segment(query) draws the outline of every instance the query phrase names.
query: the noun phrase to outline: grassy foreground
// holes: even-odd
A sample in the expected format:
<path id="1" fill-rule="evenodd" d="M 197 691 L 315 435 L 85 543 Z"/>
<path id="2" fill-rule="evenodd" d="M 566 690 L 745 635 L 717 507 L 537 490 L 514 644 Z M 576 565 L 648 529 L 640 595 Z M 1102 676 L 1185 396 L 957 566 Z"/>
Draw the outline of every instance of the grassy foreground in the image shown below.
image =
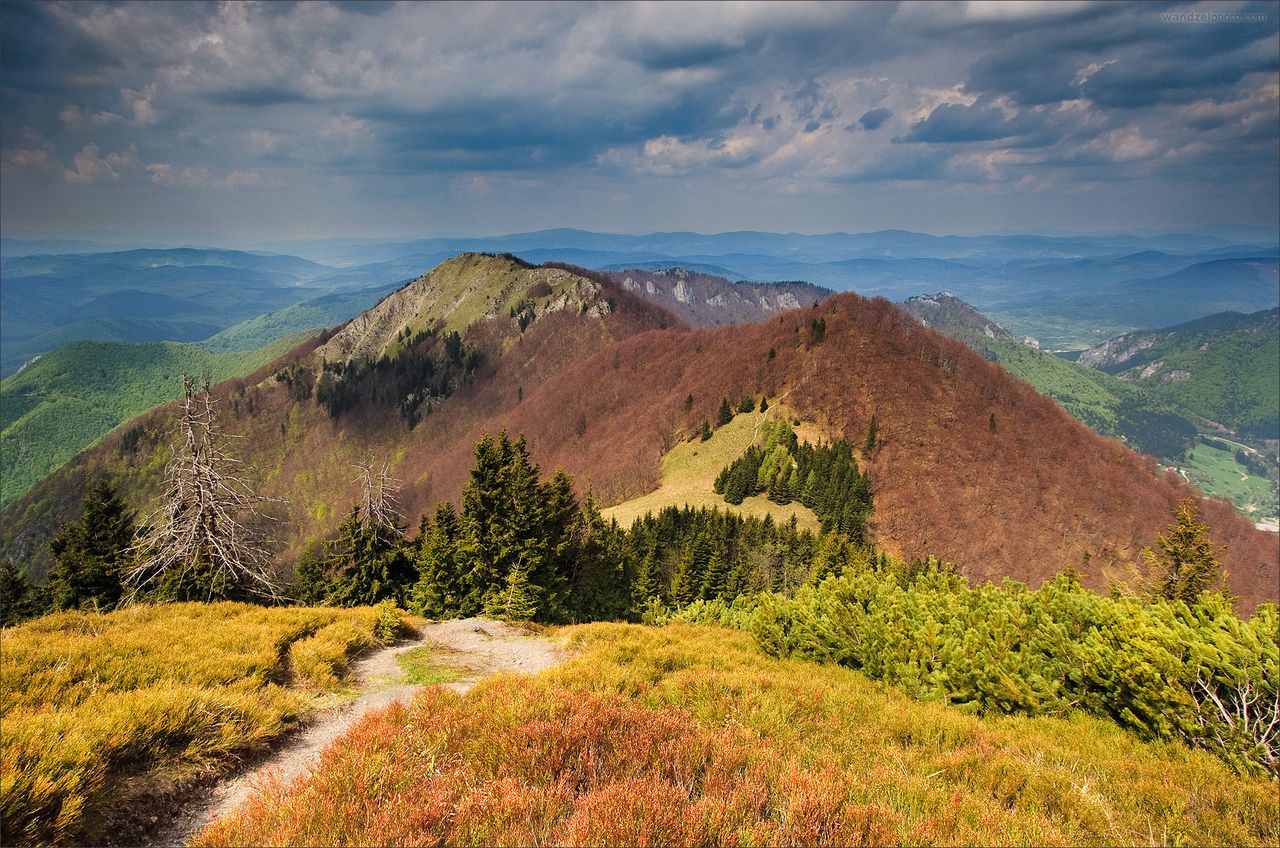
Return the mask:
<path id="1" fill-rule="evenodd" d="M 138 606 L 108 614 L 73 612 L 51 615 L 0 632 L 0 826 L 4 845 L 96 841 L 93 829 L 125 780 L 161 770 L 192 770 L 256 747 L 279 735 L 346 679 L 350 656 L 375 642 L 375 609 L 267 608 L 235 603 L 191 603 L 160 606 Z"/>
<path id="2" fill-rule="evenodd" d="M 980 718 L 940 704 L 919 702 L 848 669 L 763 657 L 745 633 L 683 625 L 658 629 L 596 623 L 562 630 L 577 655 L 565 665 L 534 678 L 492 677 L 463 698 L 443 689 L 426 690 L 411 704 L 369 716 L 329 750 L 309 779 L 264 786 L 235 814 L 211 825 L 196 845 L 477 844 L 501 845 L 978 844 L 1086 845 L 1275 844 L 1280 835 L 1276 783 L 1234 776 L 1222 762 L 1177 743 L 1153 744 L 1092 718 Z"/>
<path id="3" fill-rule="evenodd" d="M 717 475 L 753 445 L 761 441 L 760 424 L 791 414 L 784 406 L 774 405 L 765 412 L 737 413 L 730 422 L 715 429 L 710 440 L 683 441 L 661 458 L 661 487 L 650 493 L 601 511 L 606 520 L 615 519 L 625 528 L 649 513 L 656 514 L 668 506 L 716 509 L 762 519 L 770 515 L 777 524 L 787 524 L 794 514 L 800 529 L 820 532 L 819 522 L 814 512 L 796 501 L 784 506 L 772 502 L 762 495 L 749 497 L 739 506 L 726 503 L 724 497 L 713 492 Z M 812 428 L 802 425 L 795 428 L 799 439 L 814 442 L 823 441 L 822 435 Z"/>

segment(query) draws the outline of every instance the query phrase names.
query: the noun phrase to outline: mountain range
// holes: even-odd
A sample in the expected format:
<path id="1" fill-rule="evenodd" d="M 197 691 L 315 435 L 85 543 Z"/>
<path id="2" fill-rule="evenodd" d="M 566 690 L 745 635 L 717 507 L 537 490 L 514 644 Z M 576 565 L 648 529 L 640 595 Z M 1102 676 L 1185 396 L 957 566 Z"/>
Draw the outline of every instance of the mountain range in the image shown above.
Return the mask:
<path id="1" fill-rule="evenodd" d="M 682 232 L 624 235 L 560 229 L 480 238 L 382 239 L 330 239 L 264 243 L 249 251 L 207 247 L 112 250 L 88 242 L 4 240 L 0 243 L 3 311 L 0 321 L 0 377 L 11 373 L 31 358 L 74 340 L 199 341 L 239 323 L 307 301 L 357 289 L 390 288 L 463 251 L 516 253 L 533 263 L 562 262 L 604 271 L 681 269 L 738 281 L 803 281 L 834 290 L 900 299 L 926 291 L 950 289 L 1017 333 L 1039 338 L 1046 347 L 1081 349 L 1128 330 L 1157 328 L 1228 310 L 1250 312 L 1278 305 L 1276 239 L 1233 240 L 1202 233 L 1071 235 L 1004 234 L 940 236 L 900 231 L 814 235 L 744 232 L 704 234 Z M 256 348 L 269 341 L 261 324 L 245 343 Z M 368 304 L 354 302 L 338 320 L 350 319 Z"/>
<path id="2" fill-rule="evenodd" d="M 700 328 L 651 299 L 638 273 L 604 273 L 474 253 L 453 258 L 388 296 L 337 331 L 314 338 L 249 377 L 217 385 L 220 413 L 263 493 L 282 499 L 277 516 L 287 558 L 329 533 L 356 498 L 350 465 L 370 458 L 391 463 L 408 517 L 458 496 L 479 435 L 505 430 L 526 435 L 535 458 L 547 469 L 565 468 L 604 505 L 621 503 L 655 489 L 662 455 L 714 417 L 724 401 L 764 396 L 827 435 L 860 444 L 874 414 L 881 434 L 874 454 L 865 458 L 875 492 L 874 537 L 885 549 L 910 558 L 932 553 L 953 561 L 974 580 L 1014 578 L 1036 584 L 1070 564 L 1095 588 L 1124 577 L 1142 545 L 1151 544 L 1175 504 L 1195 491 L 1120 443 L 1096 435 L 1050 400 L 960 343 L 930 329 L 886 300 L 841 293 L 748 323 Z M 131 502 L 140 507 L 155 493 L 167 446 L 163 406 L 107 438 L 41 482 L 4 511 L 4 552 L 38 578 L 46 565 L 42 542 L 76 506 L 85 481 L 101 471 L 120 481 Z M 1222 544 L 1232 589 L 1247 608 L 1274 596 L 1277 574 L 1274 537 L 1258 532 L 1223 502 L 1203 501 L 1202 510 Z"/>

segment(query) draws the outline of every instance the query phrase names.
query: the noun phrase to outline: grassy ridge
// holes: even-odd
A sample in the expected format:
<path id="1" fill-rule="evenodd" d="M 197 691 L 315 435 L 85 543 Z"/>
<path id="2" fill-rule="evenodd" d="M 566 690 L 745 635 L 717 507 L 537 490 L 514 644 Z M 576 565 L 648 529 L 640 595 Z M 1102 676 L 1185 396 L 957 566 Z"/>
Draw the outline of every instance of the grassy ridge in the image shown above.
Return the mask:
<path id="1" fill-rule="evenodd" d="M 762 495 L 749 497 L 739 506 L 728 504 L 713 488 L 717 475 L 745 452 L 747 448 L 762 441 L 759 424 L 791 415 L 785 407 L 774 405 L 765 412 L 737 413 L 730 422 L 715 429 L 710 439 L 680 442 L 662 458 L 660 487 L 653 492 L 603 510 L 605 519 L 615 519 L 625 528 L 648 513 L 656 514 L 668 506 L 700 508 L 713 508 L 762 519 L 770 515 L 776 523 L 785 524 L 795 515 L 799 529 L 820 532 L 819 522 L 813 511 L 796 502 L 784 506 L 772 502 Z M 797 428 L 797 436 L 817 443 L 822 434 L 809 432 L 802 426 Z"/>
<path id="2" fill-rule="evenodd" d="M 122 423 L 179 395 L 181 374 L 209 375 L 214 382 L 248 373 L 296 345 L 302 339 L 290 336 L 253 351 L 214 353 L 194 345 L 172 342 L 134 344 L 118 342 L 75 342 L 45 356 L 21 372 L 0 382 L 0 507 L 8 504 L 29 490 L 38 481 Z"/>
<path id="3" fill-rule="evenodd" d="M 1220 315 L 1152 334 L 1154 344 L 1123 364 L 1125 374 L 1155 394 L 1200 416 L 1252 436 L 1274 439 L 1280 425 L 1280 380 L 1275 379 L 1280 370 L 1280 312 L 1274 310 L 1246 315 Z M 1185 372 L 1185 379 L 1169 379 L 1177 372 Z M 1142 377 L 1149 366 L 1151 373 Z"/>
<path id="4" fill-rule="evenodd" d="M 70 612 L 48 616 L 1 632 L 0 697 L 4 719 L 0 732 L 0 824 L 5 844 L 94 840 L 93 831 L 122 780 L 157 768 L 179 773 L 263 745 L 308 712 L 322 693 L 336 689 L 346 677 L 349 656 L 373 643 L 377 614 L 374 609 L 266 608 L 234 603 L 139 606 L 108 614 Z"/>
<path id="5" fill-rule="evenodd" d="M 210 826 L 195 844 L 914 844 L 1273 844 L 1280 835 L 1274 783 L 1234 776 L 1223 763 L 1179 744 L 1145 744 L 1109 724 L 1087 718 L 979 718 L 940 704 L 917 702 L 854 671 L 762 656 L 745 634 L 713 628 L 595 624 L 565 630 L 576 655 L 568 664 L 532 679 L 491 678 L 465 698 L 430 689 L 412 704 L 368 717 L 337 744 L 309 779 L 266 786 L 235 814 Z"/>

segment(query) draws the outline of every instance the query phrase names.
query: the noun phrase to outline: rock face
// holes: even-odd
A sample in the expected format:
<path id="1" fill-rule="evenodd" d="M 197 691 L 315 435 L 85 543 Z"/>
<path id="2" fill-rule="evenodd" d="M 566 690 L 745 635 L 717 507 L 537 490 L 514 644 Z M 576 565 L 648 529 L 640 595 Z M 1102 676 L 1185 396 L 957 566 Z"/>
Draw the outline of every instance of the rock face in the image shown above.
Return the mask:
<path id="1" fill-rule="evenodd" d="M 802 282 L 765 283 L 733 282 L 723 277 L 695 272 L 681 267 L 657 271 L 636 269 L 609 273 L 625 291 L 636 293 L 696 326 L 714 326 L 758 321 L 780 312 L 820 302 L 833 293 L 829 289 Z"/>
<path id="2" fill-rule="evenodd" d="M 985 349 L 985 342 L 1014 338 L 1008 331 L 979 312 L 972 306 L 947 290 L 936 294 L 911 297 L 902 304 L 902 308 L 924 325 L 957 339 L 978 350 Z"/>
<path id="3" fill-rule="evenodd" d="M 1106 341 L 1081 353 L 1078 360 L 1080 364 L 1097 369 L 1110 371 L 1115 367 L 1128 362 L 1143 352 L 1152 348 L 1161 339 L 1161 334 L 1154 332 L 1125 334 Z"/>
<path id="4" fill-rule="evenodd" d="M 526 324 L 546 314 L 567 310 L 598 316 L 607 315 L 611 309 L 599 283 L 560 268 L 532 267 L 511 257 L 466 253 L 447 261 L 383 299 L 371 309 L 352 320 L 317 350 L 317 357 L 331 363 L 364 359 L 372 361 L 395 352 L 404 340 L 433 327 L 462 332 L 477 322 L 518 315 Z"/>

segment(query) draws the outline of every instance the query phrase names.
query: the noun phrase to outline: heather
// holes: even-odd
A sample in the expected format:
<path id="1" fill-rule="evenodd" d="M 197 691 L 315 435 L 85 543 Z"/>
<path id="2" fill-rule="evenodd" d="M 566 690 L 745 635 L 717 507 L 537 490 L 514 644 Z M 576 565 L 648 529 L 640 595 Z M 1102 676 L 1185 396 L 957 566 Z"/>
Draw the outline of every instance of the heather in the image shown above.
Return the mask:
<path id="1" fill-rule="evenodd" d="M 578 654 L 570 663 L 534 678 L 504 677 L 484 682 L 465 698 L 437 688 L 363 721 L 328 751 L 311 777 L 265 786 L 236 813 L 213 825 L 197 839 L 197 845 L 284 844 L 583 844 L 620 845 L 797 844 L 1273 844 L 1280 833 L 1273 782 L 1234 775 L 1224 763 L 1176 743 L 1146 742 L 1091 717 L 979 717 L 943 704 L 922 702 L 846 668 L 762 656 L 748 635 L 721 628 L 593 624 L 563 631 Z"/>

